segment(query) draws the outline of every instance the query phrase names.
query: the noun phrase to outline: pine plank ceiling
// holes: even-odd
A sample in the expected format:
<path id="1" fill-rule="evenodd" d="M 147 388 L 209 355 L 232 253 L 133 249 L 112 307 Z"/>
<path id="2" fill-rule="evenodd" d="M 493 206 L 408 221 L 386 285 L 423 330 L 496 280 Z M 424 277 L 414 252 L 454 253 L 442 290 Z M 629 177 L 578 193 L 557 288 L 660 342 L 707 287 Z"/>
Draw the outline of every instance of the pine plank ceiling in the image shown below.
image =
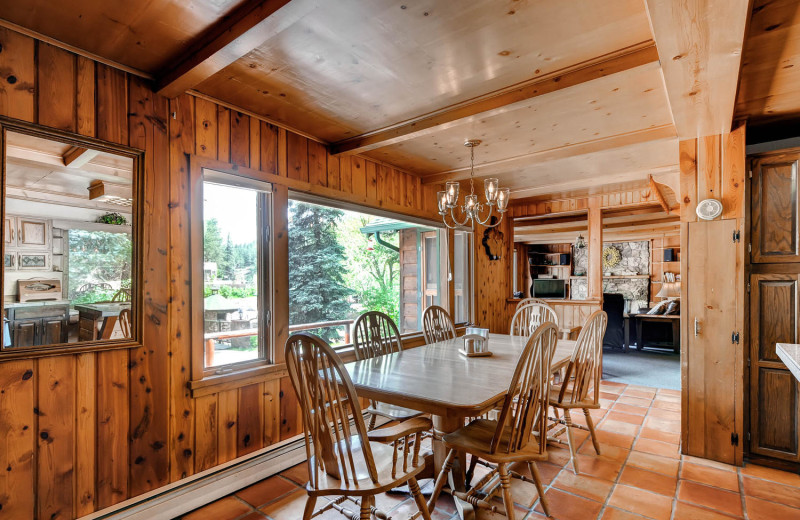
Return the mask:
<path id="1" fill-rule="evenodd" d="M 733 108 L 740 60 L 743 64 L 735 117 L 763 118 L 800 112 L 794 63 L 800 56 L 800 0 L 755 0 L 749 37 L 744 40 L 749 0 L 690 0 L 677 12 L 669 0 L 576 0 L 568 2 L 476 0 L 457 2 L 446 0 L 265 0 L 148 0 L 134 3 L 127 0 L 0 0 L 0 18 L 150 75 L 162 93 L 171 96 L 188 89 L 254 113 L 330 144 L 335 152 L 364 154 L 404 169 L 434 183 L 468 176 L 468 155 L 462 141 L 475 137 L 484 141 L 476 151 L 476 176 L 495 176 L 518 197 L 600 191 L 647 183 L 650 175 L 675 177 L 678 169 L 678 140 L 704 130 L 729 127 Z M 706 29 L 717 18 L 731 29 L 722 37 Z M 694 77 L 707 69 L 732 85 L 705 85 L 717 78 Z M 694 107 L 700 107 L 709 121 L 692 120 Z"/>

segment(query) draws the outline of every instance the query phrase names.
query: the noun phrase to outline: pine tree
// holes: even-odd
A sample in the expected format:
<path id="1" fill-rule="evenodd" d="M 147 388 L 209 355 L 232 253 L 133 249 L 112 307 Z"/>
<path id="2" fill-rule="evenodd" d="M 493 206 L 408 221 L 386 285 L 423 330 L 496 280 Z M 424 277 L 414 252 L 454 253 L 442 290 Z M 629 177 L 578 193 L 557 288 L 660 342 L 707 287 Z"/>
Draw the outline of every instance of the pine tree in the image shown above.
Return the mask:
<path id="1" fill-rule="evenodd" d="M 204 239 L 204 262 L 214 262 L 220 264 L 222 256 L 222 235 L 216 218 L 213 218 L 205 222 Z"/>
<path id="2" fill-rule="evenodd" d="M 353 292 L 345 286 L 343 276 L 346 258 L 344 248 L 337 240 L 336 225 L 344 213 L 340 210 L 290 200 L 289 209 L 290 232 L 289 237 L 289 278 L 290 324 L 299 324 L 338 320 L 350 318 L 353 313 L 348 299 Z M 315 332 L 329 341 L 338 337 L 335 329 L 323 329 Z"/>
<path id="3" fill-rule="evenodd" d="M 220 278 L 224 280 L 233 280 L 236 266 L 236 263 L 234 253 L 234 247 L 232 243 L 230 234 L 229 232 L 224 248 L 221 252 L 218 268 Z"/>

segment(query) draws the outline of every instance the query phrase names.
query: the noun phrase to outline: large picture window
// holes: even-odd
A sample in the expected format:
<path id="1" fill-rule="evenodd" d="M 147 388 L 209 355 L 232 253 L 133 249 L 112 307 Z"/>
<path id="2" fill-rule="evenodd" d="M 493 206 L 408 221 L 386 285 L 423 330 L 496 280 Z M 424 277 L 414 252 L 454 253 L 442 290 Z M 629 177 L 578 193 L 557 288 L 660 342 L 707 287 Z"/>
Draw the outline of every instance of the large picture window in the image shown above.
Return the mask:
<path id="1" fill-rule="evenodd" d="M 375 310 L 385 312 L 396 322 L 401 333 L 418 332 L 421 328 L 421 314 L 426 306 L 446 302 L 447 264 L 440 256 L 446 242 L 446 231 L 406 221 L 290 199 L 288 210 L 289 236 L 289 332 L 308 331 L 321 336 L 335 346 L 349 344 L 351 325 L 361 312 Z"/>
<path id="2" fill-rule="evenodd" d="M 206 169 L 203 174 L 202 189 L 202 243 L 202 334 L 204 346 L 204 366 L 207 371 L 223 373 L 237 367 L 244 367 L 254 363 L 264 363 L 270 360 L 269 340 L 270 294 L 269 268 L 271 252 L 269 245 L 271 196 L 269 184 Z"/>

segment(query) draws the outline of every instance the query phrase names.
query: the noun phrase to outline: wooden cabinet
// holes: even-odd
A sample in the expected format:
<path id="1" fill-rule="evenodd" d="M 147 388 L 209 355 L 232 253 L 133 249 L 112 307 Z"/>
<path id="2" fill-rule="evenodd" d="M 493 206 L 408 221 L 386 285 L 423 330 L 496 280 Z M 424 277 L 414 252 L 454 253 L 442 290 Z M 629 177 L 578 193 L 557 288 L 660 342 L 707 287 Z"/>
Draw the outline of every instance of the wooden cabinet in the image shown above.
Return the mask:
<path id="1" fill-rule="evenodd" d="M 50 244 L 48 224 L 46 220 L 27 217 L 16 217 L 17 223 L 17 246 L 21 249 L 31 249 L 44 250 L 48 249 Z"/>
<path id="2" fill-rule="evenodd" d="M 6 247 L 44 251 L 50 248 L 50 232 L 48 221 L 44 219 L 40 219 L 32 217 L 14 216 L 8 216 L 4 218 L 4 241 Z"/>
<path id="3" fill-rule="evenodd" d="M 750 376 L 751 430 L 750 453 L 792 461 L 800 461 L 800 444 L 798 440 L 798 419 L 798 382 L 778 357 L 775 348 L 776 342 L 798 343 L 798 299 L 800 295 L 800 274 L 755 274 L 751 275 L 750 328 Z"/>
<path id="4" fill-rule="evenodd" d="M 4 242 L 6 247 L 15 247 L 17 243 L 16 240 L 17 235 L 16 222 L 16 217 L 4 217 Z"/>
<path id="5" fill-rule="evenodd" d="M 751 207 L 752 251 L 751 261 L 755 263 L 800 262 L 800 245 L 798 207 L 798 162 L 800 158 L 800 152 L 774 154 L 753 160 L 751 166 L 753 174 Z"/>
<path id="6" fill-rule="evenodd" d="M 10 321 L 9 325 L 11 331 L 13 347 L 25 347 L 66 343 L 68 336 L 67 324 L 69 316 L 69 305 L 40 305 L 21 307 L 13 307 L 7 310 L 7 316 Z"/>

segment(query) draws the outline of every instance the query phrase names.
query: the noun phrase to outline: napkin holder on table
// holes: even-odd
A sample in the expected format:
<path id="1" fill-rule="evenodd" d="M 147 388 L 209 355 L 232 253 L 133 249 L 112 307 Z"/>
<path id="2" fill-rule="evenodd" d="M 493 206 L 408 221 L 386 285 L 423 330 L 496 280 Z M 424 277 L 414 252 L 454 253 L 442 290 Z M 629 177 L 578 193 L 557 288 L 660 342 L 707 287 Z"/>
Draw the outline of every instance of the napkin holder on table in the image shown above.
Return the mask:
<path id="1" fill-rule="evenodd" d="M 467 334 L 463 336 L 464 346 L 458 349 L 460 353 L 468 357 L 485 357 L 492 356 L 492 352 L 488 351 L 488 329 L 485 335 L 480 333 L 476 334 Z"/>

